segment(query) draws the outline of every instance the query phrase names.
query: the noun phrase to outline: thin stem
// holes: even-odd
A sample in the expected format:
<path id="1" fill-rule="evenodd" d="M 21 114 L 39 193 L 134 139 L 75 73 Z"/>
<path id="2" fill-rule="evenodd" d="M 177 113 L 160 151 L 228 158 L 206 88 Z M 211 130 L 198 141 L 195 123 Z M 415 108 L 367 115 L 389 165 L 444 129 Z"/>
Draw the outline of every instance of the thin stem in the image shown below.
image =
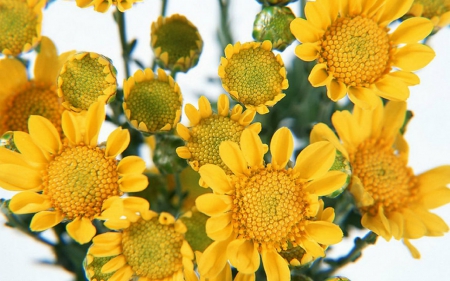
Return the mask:
<path id="1" fill-rule="evenodd" d="M 168 4 L 168 0 L 162 0 L 161 16 L 164 17 L 166 16 L 167 8 Z"/>
<path id="2" fill-rule="evenodd" d="M 231 32 L 228 23 L 229 1 L 227 0 L 219 0 L 220 12 L 220 22 L 219 35 L 218 33 L 220 43 L 221 43 L 223 50 L 229 44 L 233 44 L 233 40 Z"/>
<path id="3" fill-rule="evenodd" d="M 122 50 L 122 55 L 124 62 L 125 72 L 126 78 L 130 77 L 130 54 L 129 45 L 127 41 L 126 34 L 126 32 L 125 13 L 121 12 L 117 9 L 114 14 L 115 19 L 117 23 L 119 31 L 120 39 Z"/>
<path id="4" fill-rule="evenodd" d="M 178 197 L 178 201 L 177 212 L 179 212 L 181 211 L 184 199 L 184 196 L 181 183 L 180 175 L 181 174 L 177 172 L 174 174 L 175 182 L 175 188 L 176 196 Z"/>

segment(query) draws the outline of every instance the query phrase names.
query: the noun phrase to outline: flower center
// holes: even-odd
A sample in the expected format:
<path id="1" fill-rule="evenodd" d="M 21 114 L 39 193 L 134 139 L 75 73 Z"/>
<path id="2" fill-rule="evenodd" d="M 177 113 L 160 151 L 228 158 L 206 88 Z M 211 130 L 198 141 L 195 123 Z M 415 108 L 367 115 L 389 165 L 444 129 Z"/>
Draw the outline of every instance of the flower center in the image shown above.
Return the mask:
<path id="1" fill-rule="evenodd" d="M 181 111 L 182 104 L 180 99 L 180 95 L 168 82 L 156 80 L 152 80 L 150 81 L 145 81 L 135 84 L 126 100 L 127 108 L 130 109 L 130 120 L 136 120 L 138 124 L 142 122 L 146 124 L 147 128 L 150 132 L 155 132 L 162 128 L 167 124 L 173 125 L 175 121 L 177 111 Z"/>
<path id="2" fill-rule="evenodd" d="M 446 12 L 450 11 L 450 1 L 448 0 L 415 0 L 414 3 L 423 5 L 423 9 L 422 16 L 430 19 L 434 17 L 435 16 L 439 16 Z"/>
<path id="3" fill-rule="evenodd" d="M 2 124 L 0 124 L 2 132 L 9 131 L 21 131 L 28 132 L 28 120 L 30 115 L 40 115 L 50 120 L 61 134 L 61 116 L 64 109 L 63 108 L 57 95 L 55 88 L 41 83 L 31 81 L 24 85 L 17 93 L 12 95 L 5 101 L 4 108 L 4 112 L 1 112 L 2 117 L 0 117 Z"/>
<path id="4" fill-rule="evenodd" d="M 222 116 L 214 113 L 213 115 L 205 119 L 203 119 L 195 126 L 191 128 L 191 137 L 186 145 L 192 155 L 190 161 L 198 161 L 199 167 L 209 163 L 210 164 L 214 164 L 219 166 L 228 173 L 232 171 L 224 164 L 219 154 L 219 146 L 224 141 L 232 141 L 238 143 L 244 127 L 237 122 L 232 120 L 228 117 Z"/>
<path id="5" fill-rule="evenodd" d="M 50 197 L 55 210 L 64 213 L 66 217 L 71 220 L 77 217 L 84 217 L 91 219 L 101 214 L 103 202 L 111 196 L 119 196 L 123 194 L 119 189 L 117 167 L 116 160 L 105 157 L 105 151 L 99 148 L 91 148 L 84 145 L 73 147 L 69 147 L 65 146 L 60 154 L 54 157 L 54 159 L 49 163 L 44 182 L 44 193 Z"/>
<path id="6" fill-rule="evenodd" d="M 359 15 L 354 17 L 346 17 L 338 18 L 328 29 L 325 33 L 322 40 L 322 46 L 319 58 L 319 63 L 326 63 L 328 71 L 332 73 L 335 79 L 349 86 L 360 87 L 368 87 L 382 76 L 390 71 L 392 62 L 392 56 L 393 48 L 389 40 L 387 29 L 379 27 L 375 21 Z"/>
<path id="7" fill-rule="evenodd" d="M 361 181 L 365 190 L 374 198 L 374 205 L 363 207 L 363 211 L 367 211 L 374 215 L 378 212 L 378 207 L 383 205 L 385 212 L 392 212 L 402 208 L 417 199 L 418 187 L 416 178 L 411 168 L 407 167 L 405 162 L 401 159 L 391 147 L 385 144 L 383 140 L 379 140 L 369 139 L 359 145 L 357 151 L 350 156 L 353 170 L 353 175 L 358 177 Z"/>
<path id="8" fill-rule="evenodd" d="M 228 59 L 228 63 L 225 68 L 225 75 L 222 79 L 222 83 L 228 87 L 229 92 L 234 91 L 238 93 L 239 102 L 255 106 L 261 105 L 273 100 L 273 98 L 282 92 L 282 83 L 284 79 L 280 72 L 282 67 L 272 52 L 259 47 L 257 48 L 241 49 L 239 52 Z"/>
<path id="9" fill-rule="evenodd" d="M 127 262 L 138 276 L 145 277 L 151 280 L 164 280 L 172 276 L 182 268 L 182 258 L 181 249 L 184 239 L 182 234 L 175 231 L 174 225 L 166 225 L 160 224 L 157 216 L 148 221 L 141 219 L 134 223 L 128 228 L 123 231 L 122 238 L 122 242 L 123 254 L 126 258 Z"/>
<path id="10" fill-rule="evenodd" d="M 303 221 L 309 218 L 307 214 L 309 204 L 305 197 L 306 194 L 302 191 L 302 183 L 297 179 L 293 178 L 291 169 L 287 170 L 273 170 L 270 165 L 265 168 L 253 171 L 250 177 L 236 177 L 233 181 L 236 191 L 235 195 L 233 195 L 234 202 L 232 219 L 235 232 L 242 238 L 246 239 L 250 239 L 260 244 L 268 244 L 280 249 L 287 249 L 289 240 L 296 246 L 295 238 L 302 234 L 303 228 Z"/>
<path id="11" fill-rule="evenodd" d="M 32 44 L 32 39 L 38 37 L 37 28 L 39 17 L 37 13 L 33 12 L 33 8 L 28 6 L 27 1 L 13 0 L 0 0 L 0 52 L 7 48 L 13 55 L 17 55 L 21 53 L 26 43 Z"/>

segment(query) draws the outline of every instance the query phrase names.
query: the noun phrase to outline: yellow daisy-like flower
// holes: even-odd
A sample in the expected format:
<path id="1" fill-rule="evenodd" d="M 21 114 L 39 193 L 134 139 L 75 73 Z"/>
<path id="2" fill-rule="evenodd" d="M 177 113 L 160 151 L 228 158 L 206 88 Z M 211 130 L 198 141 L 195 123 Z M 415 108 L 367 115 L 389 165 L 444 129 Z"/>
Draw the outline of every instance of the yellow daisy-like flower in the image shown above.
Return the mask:
<path id="1" fill-rule="evenodd" d="M 184 15 L 175 14 L 169 17 L 164 17 L 160 16 L 157 21 L 152 23 L 151 28 L 151 46 L 154 52 L 157 62 L 162 68 L 170 70 L 174 72 L 186 72 L 191 68 L 197 65 L 203 46 L 203 41 L 196 26 L 191 23 Z"/>
<path id="2" fill-rule="evenodd" d="M 132 8 L 133 4 L 137 2 L 141 2 L 144 0 L 76 0 L 77 6 L 81 8 L 85 8 L 87 7 L 94 6 L 94 10 L 98 12 L 104 13 L 108 11 L 111 6 L 111 5 L 115 5 L 120 12 L 124 12 L 129 9 Z"/>
<path id="3" fill-rule="evenodd" d="M 256 110 L 259 114 L 265 114 L 269 112 L 267 107 L 274 105 L 286 95 L 281 92 L 288 88 L 288 81 L 286 78 L 286 69 L 280 55 L 275 55 L 272 51 L 272 43 L 267 40 L 261 43 L 259 42 L 248 42 L 241 45 L 239 41 L 234 46 L 230 44 L 225 48 L 225 58 L 221 57 L 221 62 L 218 70 L 218 74 L 222 81 L 222 86 L 233 98 L 249 108 Z"/>
<path id="4" fill-rule="evenodd" d="M 134 76 L 124 81 L 123 92 L 124 90 L 124 98 L 123 107 L 125 114 L 132 125 L 137 129 L 145 133 L 153 133 L 159 131 L 169 131 L 180 121 L 182 102 L 182 97 L 180 89 L 178 85 L 171 76 L 167 75 L 162 69 L 158 69 L 158 73 L 157 78 L 151 69 L 148 68 L 143 71 L 139 70 L 135 72 Z"/>
<path id="5" fill-rule="evenodd" d="M 291 30 L 294 35 L 302 44 L 296 47 L 295 54 L 301 59 L 307 61 L 317 61 L 310 74 L 308 79 L 314 87 L 327 86 L 327 96 L 334 101 L 342 99 L 346 94 L 353 103 L 365 109 L 373 109 L 377 103 L 378 96 L 391 100 L 404 101 L 408 98 L 410 93 L 408 87 L 420 83 L 418 76 L 411 72 L 424 67 L 434 58 L 435 54 L 431 48 L 417 42 L 429 35 L 433 28 L 433 24 L 428 19 L 416 17 L 403 21 L 394 32 L 389 33 L 388 25 L 405 14 L 411 6 L 413 0 L 371 1 L 355 0 L 319 0 L 312 2 L 308 2 L 305 7 L 306 19 L 298 18 L 291 22 Z"/>
<path id="6" fill-rule="evenodd" d="M 406 102 L 389 102 L 384 108 L 380 100 L 378 106 L 372 111 L 368 111 L 355 107 L 353 114 L 347 111 L 337 112 L 332 116 L 332 122 L 340 138 L 341 143 L 334 133 L 324 124 L 319 124 L 314 127 L 311 134 L 311 142 L 327 139 L 333 143 L 350 161 L 352 168 L 352 179 L 348 189 L 353 195 L 362 215 L 362 225 L 389 241 L 393 237 L 398 240 L 402 239 L 416 259 L 420 256 L 418 252 L 408 240 L 428 236 L 440 236 L 449 229 L 446 223 L 439 217 L 428 210 L 441 206 L 450 202 L 450 189 L 446 187 L 450 182 L 450 166 L 441 166 L 416 176 L 411 168 L 407 166 L 409 149 L 408 145 L 400 131 L 405 119 L 406 109 Z"/>
<path id="7" fill-rule="evenodd" d="M 217 107 L 217 113 L 213 112 L 209 100 L 203 96 L 198 99 L 198 110 L 191 104 L 186 104 L 185 108 L 185 112 L 190 122 L 189 128 L 180 123 L 177 126 L 177 132 L 187 145 L 176 148 L 176 152 L 179 157 L 187 160 L 191 167 L 197 172 L 201 166 L 207 164 L 214 164 L 219 166 L 228 173 L 232 172 L 223 162 L 219 155 L 219 145 L 224 141 L 231 141 L 238 142 L 242 133 L 245 128 L 250 128 L 256 133 L 261 132 L 261 123 L 250 124 L 255 116 L 255 111 L 244 111 L 241 105 L 235 105 L 230 112 L 229 105 L 229 98 L 224 94 L 219 96 Z"/>
<path id="8" fill-rule="evenodd" d="M 194 254 L 191 248 L 183 236 L 187 230 L 185 225 L 180 221 L 175 219 L 172 215 L 165 213 L 158 214 L 149 210 L 145 210 L 141 207 L 140 216 L 133 215 L 128 219 L 124 220 L 120 223 L 108 224 L 108 227 L 121 231 L 104 233 L 94 237 L 92 246 L 89 253 L 96 257 L 101 257 L 116 256 L 104 265 L 101 270 L 103 273 L 116 272 L 107 280 L 112 281 L 128 281 L 132 278 L 137 278 L 141 281 L 197 281 L 198 279 L 194 271 L 193 264 Z"/>
<path id="9" fill-rule="evenodd" d="M 11 58 L 7 58 L 0 60 L 0 136 L 7 131 L 21 131 L 28 132 L 28 120 L 30 115 L 40 115 L 50 120 L 55 126 L 60 134 L 61 132 L 61 115 L 64 110 L 56 92 L 56 79 L 59 71 L 64 61 L 70 54 L 70 52 L 64 53 L 58 57 L 56 48 L 51 40 L 46 37 L 42 37 L 40 48 L 36 58 L 34 70 L 34 79 L 29 80 L 26 67 L 19 60 Z"/>
<path id="10" fill-rule="evenodd" d="M 290 274 L 288 263 L 279 252 L 287 250 L 289 245 L 300 247 L 313 258 L 322 257 L 326 254 L 322 246 L 338 243 L 342 240 L 343 233 L 338 226 L 330 222 L 330 218 L 335 216 L 332 208 L 326 209 L 327 215 L 318 217 L 321 204 L 318 196 L 326 195 L 340 188 L 346 180 L 346 175 L 339 171 L 329 171 L 335 159 L 336 150 L 331 143 L 325 141 L 309 145 L 298 155 L 294 168 L 286 168 L 293 151 L 293 138 L 290 130 L 284 127 L 275 132 L 270 144 L 272 159 L 270 164 L 264 164 L 264 146 L 256 133 L 248 129 L 243 130 L 239 144 L 227 140 L 220 145 L 220 156 L 225 164 L 232 170 L 232 175 L 227 175 L 223 169 L 216 165 L 206 164 L 199 169 L 199 173 L 208 186 L 212 188 L 213 193 L 202 195 L 196 200 L 196 205 L 199 210 L 211 217 L 206 224 L 206 231 L 209 237 L 215 240 L 204 252 L 198 266 L 200 275 L 206 278 L 213 278 L 222 270 L 228 260 L 242 274 L 254 276 L 254 272 L 260 267 L 260 257 L 269 280 L 290 280 Z"/>
<path id="11" fill-rule="evenodd" d="M 70 56 L 60 70 L 57 82 L 58 84 L 58 96 L 63 97 L 63 106 L 73 111 L 78 112 L 88 109 L 91 104 L 97 101 L 101 101 L 107 103 L 113 99 L 115 95 L 117 87 L 116 71 L 110 60 L 106 57 L 93 52 L 80 52 Z"/>
<path id="12" fill-rule="evenodd" d="M 16 56 L 22 53 L 28 52 L 40 42 L 41 38 L 42 10 L 46 3 L 46 0 L 0 0 L 0 51 L 5 55 L 11 55 Z"/>
<path id="13" fill-rule="evenodd" d="M 92 223 L 93 219 L 102 218 L 102 213 L 108 209 L 104 203 L 108 200 L 127 192 L 141 191 L 147 187 L 148 181 L 146 176 L 142 174 L 145 168 L 145 162 L 137 156 L 127 156 L 119 162 L 115 158 L 127 147 L 130 140 L 129 132 L 119 127 L 110 134 L 104 147 L 96 146 L 100 128 L 105 118 L 105 107 L 103 103 L 94 103 L 89 109 L 85 117 L 68 111 L 63 112 L 62 125 L 65 138 L 63 143 L 54 125 L 48 120 L 40 116 L 31 116 L 29 120 L 29 133 L 15 131 L 14 136 L 14 142 L 20 154 L 0 147 L 0 186 L 7 190 L 21 192 L 12 197 L 9 206 L 12 212 L 18 214 L 35 213 L 29 228 L 34 231 L 42 231 L 50 228 L 65 220 L 70 221 L 67 225 L 67 232 L 72 238 L 80 243 L 88 243 L 95 234 L 96 230 Z"/>
<path id="14" fill-rule="evenodd" d="M 434 25 L 436 30 L 446 26 L 450 24 L 450 0 L 415 0 L 411 7 L 407 14 L 407 15 L 411 15 L 417 17 L 424 17 L 430 19 Z"/>

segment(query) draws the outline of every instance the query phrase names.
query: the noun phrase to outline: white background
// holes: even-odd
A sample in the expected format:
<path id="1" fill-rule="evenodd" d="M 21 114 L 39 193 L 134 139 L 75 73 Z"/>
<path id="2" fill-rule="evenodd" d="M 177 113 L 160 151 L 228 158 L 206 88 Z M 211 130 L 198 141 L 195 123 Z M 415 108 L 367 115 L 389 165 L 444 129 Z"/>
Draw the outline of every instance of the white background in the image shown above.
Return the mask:
<path id="1" fill-rule="evenodd" d="M 408 101 L 408 108 L 414 111 L 415 116 L 409 124 L 406 136 L 410 146 L 410 165 L 417 174 L 437 166 L 450 163 L 450 70 L 450 54 L 448 50 L 450 43 L 450 30 L 446 29 L 441 31 L 428 42 L 436 52 L 436 58 L 425 68 L 417 72 L 421 79 L 421 84 L 411 88 L 411 96 Z M 421 260 L 414 260 L 401 242 L 394 240 L 388 243 L 380 237 L 376 245 L 364 250 L 362 258 L 337 273 L 354 281 L 389 280 L 444 280 L 446 276 L 450 276 L 450 235 L 434 238 L 426 237 L 412 242 L 422 254 Z M 71 50 L 96 52 L 111 58 L 118 71 L 119 87 L 121 87 L 124 76 L 117 26 L 113 20 L 111 11 L 105 14 L 94 12 L 91 8 L 83 9 L 78 8 L 74 1 L 58 1 L 44 11 L 42 34 L 51 38 L 56 43 L 59 53 Z M 216 98 L 224 90 L 218 85 L 207 83 L 207 78 L 218 78 L 217 69 L 223 52 L 217 42 L 215 33 L 219 26 L 219 14 L 218 1 L 210 0 L 169 0 L 167 14 L 182 13 L 197 26 L 205 42 L 198 66 L 185 74 L 178 74 L 177 79 L 186 102 L 196 103 L 196 95 L 201 94 Z M 17 231 L 3 226 L 5 219 L 0 214 L 0 280 L 69 281 L 73 276 L 58 267 L 40 264 L 39 259 L 54 260 L 51 250 Z M 151 22 L 155 21 L 160 12 L 160 0 L 145 0 L 126 12 L 128 39 L 138 38 L 138 44 L 134 54 L 148 66 L 152 60 L 152 53 L 149 46 Z M 230 21 L 235 41 L 252 41 L 251 33 L 254 16 L 260 9 L 260 5 L 254 0 L 232 0 L 232 8 Z M 351 248 L 352 242 L 350 238 L 336 246 L 330 255 L 337 256 L 344 254 Z M 435 212 L 450 224 L 450 205 L 438 208 Z M 293 56 L 294 44 L 282 53 L 285 62 L 289 62 Z M 16 193 L 0 190 L 0 198 L 10 198 Z M 298 14 L 298 5 L 292 5 L 294 13 Z M 353 233 L 360 236 L 365 233 Z"/>

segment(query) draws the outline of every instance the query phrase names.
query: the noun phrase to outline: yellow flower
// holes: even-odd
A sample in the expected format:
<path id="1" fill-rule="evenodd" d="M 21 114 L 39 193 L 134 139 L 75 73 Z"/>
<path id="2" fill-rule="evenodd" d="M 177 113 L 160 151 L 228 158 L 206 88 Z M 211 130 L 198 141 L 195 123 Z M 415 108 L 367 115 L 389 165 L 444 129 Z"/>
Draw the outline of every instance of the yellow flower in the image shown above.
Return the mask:
<path id="1" fill-rule="evenodd" d="M 180 89 L 178 85 L 171 76 L 167 75 L 162 69 L 158 69 L 158 75 L 156 78 L 154 72 L 148 68 L 143 71 L 139 70 L 135 72 L 134 76 L 125 81 L 123 86 L 124 96 L 123 108 L 126 116 L 132 125 L 137 129 L 145 133 L 153 133 L 159 131 L 169 131 L 180 121 L 182 102 L 182 97 Z"/>
<path id="2" fill-rule="evenodd" d="M 164 17 L 160 16 L 157 21 L 152 23 L 151 28 L 151 46 L 154 52 L 157 62 L 162 68 L 170 70 L 174 72 L 186 72 L 191 68 L 197 65 L 203 46 L 203 41 L 198 31 L 197 27 L 192 24 L 184 15 L 175 14 L 169 17 Z"/>
<path id="3" fill-rule="evenodd" d="M 259 114 L 265 114 L 269 111 L 267 107 L 274 105 L 286 95 L 281 92 L 288 88 L 288 81 L 286 78 L 286 70 L 280 54 L 276 55 L 272 51 L 272 43 L 267 40 L 261 43 L 257 42 L 248 42 L 241 45 L 238 41 L 234 46 L 230 44 L 225 48 L 225 54 L 226 58 L 222 57 L 220 67 L 219 65 L 218 74 L 222 81 L 223 88 L 235 99 L 249 108 L 256 110 Z"/>
<path id="4" fill-rule="evenodd" d="M 420 82 L 418 76 L 411 72 L 424 67 L 434 58 L 435 54 L 431 48 L 417 42 L 429 35 L 433 28 L 433 24 L 428 19 L 416 17 L 404 21 L 390 34 L 388 25 L 405 14 L 414 0 L 369 1 L 357 0 L 319 0 L 306 3 L 305 12 L 307 19 L 298 18 L 291 22 L 291 30 L 294 35 L 302 44 L 296 47 L 295 54 L 301 59 L 307 61 L 317 61 L 310 74 L 308 79 L 314 87 L 327 86 L 327 96 L 334 101 L 342 99 L 347 93 L 350 100 L 355 104 L 366 109 L 373 109 L 377 103 L 377 96 L 396 101 L 405 101 L 410 95 L 408 86 L 416 85 Z"/>
<path id="5" fill-rule="evenodd" d="M 137 2 L 141 2 L 144 0 L 76 0 L 77 6 L 81 8 L 85 8 L 87 7 L 94 6 L 94 10 L 98 12 L 104 13 L 107 12 L 111 5 L 115 5 L 120 12 L 124 12 L 129 9 L 132 8 L 133 4 Z"/>
<path id="6" fill-rule="evenodd" d="M 102 211 L 107 211 L 108 207 L 103 203 L 124 193 L 144 190 L 148 183 L 147 177 L 141 173 L 145 170 L 145 162 L 137 156 L 130 156 L 123 158 L 120 162 L 115 159 L 127 147 L 130 140 L 129 132 L 119 127 L 110 134 L 104 147 L 96 146 L 100 128 L 105 118 L 105 107 L 103 103 L 94 103 L 89 109 L 85 117 L 68 111 L 63 112 L 62 125 L 65 137 L 63 143 L 54 125 L 46 119 L 40 116 L 31 116 L 29 120 L 29 134 L 17 131 L 14 134 L 14 142 L 20 154 L 0 147 L 0 186 L 9 191 L 21 191 L 11 199 L 9 206 L 12 212 L 18 214 L 35 213 L 29 228 L 34 231 L 42 231 L 50 228 L 65 220 L 70 221 L 67 225 L 67 232 L 75 240 L 82 244 L 90 241 L 95 234 L 96 230 L 92 223 L 93 218 L 102 218 Z"/>
<path id="7" fill-rule="evenodd" d="M 380 100 L 377 106 L 373 111 L 368 111 L 355 107 L 353 114 L 347 111 L 337 112 L 332 116 L 332 122 L 340 138 L 341 143 L 334 133 L 324 124 L 319 124 L 314 127 L 311 134 L 311 142 L 327 139 L 333 143 L 350 161 L 353 173 L 349 190 L 353 195 L 362 215 L 362 225 L 381 236 L 388 241 L 393 237 L 398 240 L 403 239 L 415 258 L 421 256 L 408 240 L 428 236 L 439 236 L 448 231 L 448 226 L 441 218 L 428 211 L 450 202 L 450 189 L 446 187 L 450 182 L 450 166 L 441 166 L 416 176 L 411 168 L 407 166 L 408 160 L 409 146 L 399 130 L 405 122 L 406 102 L 389 102 L 384 108 Z"/>
<path id="8" fill-rule="evenodd" d="M 293 151 L 293 138 L 290 130 L 284 127 L 277 131 L 272 138 L 270 145 L 272 160 L 271 164 L 265 164 L 263 158 L 265 149 L 258 135 L 251 130 L 245 128 L 240 139 L 240 145 L 230 141 L 221 142 L 220 155 L 225 164 L 232 170 L 232 175 L 227 175 L 223 169 L 216 165 L 206 164 L 199 169 L 200 176 L 214 192 L 199 196 L 196 201 L 197 209 L 211 217 L 206 224 L 206 231 L 209 237 L 215 240 L 203 253 L 198 266 L 200 275 L 206 278 L 214 278 L 223 268 L 228 260 L 241 274 L 253 276 L 260 265 L 260 255 L 269 280 L 290 280 L 288 262 L 281 256 L 280 251 L 288 249 L 289 244 L 300 247 L 313 258 L 322 257 L 326 254 L 322 246 L 341 242 L 343 234 L 338 226 L 330 222 L 334 216 L 334 211 L 331 207 L 323 211 L 327 215 L 318 217 L 321 204 L 318 197 L 332 192 L 340 188 L 346 180 L 346 175 L 339 171 L 329 171 L 335 159 L 336 150 L 330 142 L 321 142 L 310 145 L 300 153 L 293 168 L 286 168 Z"/>
<path id="9" fill-rule="evenodd" d="M 193 281 L 198 279 L 193 269 L 193 262 L 194 254 L 191 248 L 183 236 L 187 230 L 185 225 L 168 213 L 164 213 L 159 214 L 144 208 L 143 204 L 138 202 L 140 210 L 140 216 L 132 215 L 128 218 L 112 224 L 108 224 L 108 227 L 121 231 L 104 233 L 94 237 L 92 246 L 89 253 L 96 257 L 101 257 L 116 256 L 104 265 L 101 270 L 104 273 L 115 272 L 108 281 L 127 281 L 134 277 L 144 281 L 163 281 L 182 280 Z M 133 202 L 131 204 L 137 204 Z"/>
<path id="10" fill-rule="evenodd" d="M 116 70 L 108 58 L 96 53 L 88 52 L 80 52 L 70 56 L 63 65 L 59 73 L 57 82 L 58 86 L 58 96 L 63 97 L 63 106 L 73 111 L 78 112 L 88 109 L 91 104 L 97 101 L 101 101 L 107 103 L 113 99 L 115 95 L 117 87 Z"/>
<path id="11" fill-rule="evenodd" d="M 46 0 L 0 0 L 0 51 L 5 55 L 11 55 L 16 56 L 29 51 L 38 44 L 41 39 L 42 10 L 46 3 Z"/>
<path id="12" fill-rule="evenodd" d="M 414 0 L 414 2 L 407 14 L 418 17 L 424 17 L 430 19 L 435 27 L 435 30 L 439 29 L 446 26 L 450 24 L 450 0 Z"/>
<path id="13" fill-rule="evenodd" d="M 27 124 L 30 115 L 40 115 L 50 120 L 55 126 L 60 134 L 61 132 L 61 115 L 64 110 L 56 92 L 56 78 L 61 67 L 65 60 L 70 54 L 70 52 L 64 53 L 58 57 L 56 49 L 52 41 L 46 37 L 42 37 L 40 48 L 36 58 L 34 70 L 34 79 L 29 80 L 26 67 L 19 60 L 11 58 L 7 58 L 0 60 L 0 136 L 7 131 L 28 131 Z"/>
<path id="14" fill-rule="evenodd" d="M 251 128 L 254 132 L 259 133 L 261 129 L 261 123 L 250 124 L 255 116 L 255 111 L 244 111 L 241 105 L 235 105 L 230 112 L 229 105 L 229 98 L 224 94 L 219 96 L 217 107 L 217 113 L 213 112 L 209 100 L 203 96 L 198 99 L 198 110 L 191 104 L 185 105 L 185 112 L 190 122 L 189 128 L 180 123 L 177 126 L 177 132 L 187 145 L 176 148 L 176 152 L 179 157 L 187 160 L 191 167 L 197 172 L 201 166 L 207 164 L 214 164 L 219 166 L 227 172 L 231 172 L 223 162 L 219 155 L 219 145 L 224 141 L 231 141 L 238 142 L 242 132 L 246 127 Z"/>

